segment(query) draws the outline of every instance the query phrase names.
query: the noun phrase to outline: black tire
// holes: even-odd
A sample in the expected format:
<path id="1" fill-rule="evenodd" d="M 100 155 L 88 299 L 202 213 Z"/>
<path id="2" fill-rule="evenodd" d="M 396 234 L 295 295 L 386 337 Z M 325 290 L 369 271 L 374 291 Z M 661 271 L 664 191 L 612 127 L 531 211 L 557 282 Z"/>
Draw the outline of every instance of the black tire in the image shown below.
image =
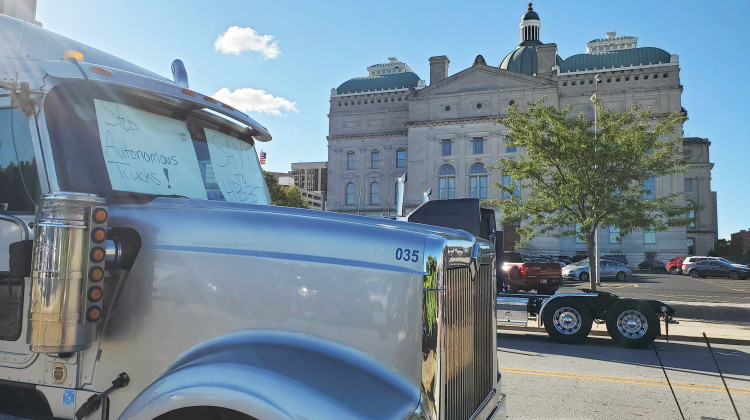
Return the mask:
<path id="1" fill-rule="evenodd" d="M 697 278 L 701 277 L 699 271 L 695 269 L 691 270 L 688 272 L 689 276 L 693 278 Z"/>
<path id="2" fill-rule="evenodd" d="M 620 281 L 624 281 L 625 280 L 627 276 L 625 272 L 618 272 L 616 275 L 616 280 Z"/>
<path id="3" fill-rule="evenodd" d="M 669 272 L 674 275 L 675 275 L 679 274 L 679 270 L 675 267 L 674 267 L 669 270 Z"/>
<path id="4" fill-rule="evenodd" d="M 652 343 L 660 331 L 660 323 L 659 318 L 656 313 L 649 309 L 645 303 L 633 300 L 623 300 L 614 305 L 606 314 L 606 324 L 609 335 L 618 346 L 632 348 L 642 348 Z"/>
<path id="5" fill-rule="evenodd" d="M 735 280 L 739 280 L 741 277 L 739 272 L 735 271 L 731 271 L 729 274 L 729 278 Z"/>
<path id="6" fill-rule="evenodd" d="M 589 280 L 589 273 L 585 272 L 581 272 L 579 275 L 579 281 L 584 282 L 588 282 Z"/>
<path id="7" fill-rule="evenodd" d="M 552 299 L 544 309 L 542 316 L 544 327 L 548 334 L 553 340 L 561 343 L 572 344 L 581 342 L 587 337 L 591 330 L 593 321 L 591 313 L 588 307 L 578 299 L 574 298 L 565 297 Z"/>

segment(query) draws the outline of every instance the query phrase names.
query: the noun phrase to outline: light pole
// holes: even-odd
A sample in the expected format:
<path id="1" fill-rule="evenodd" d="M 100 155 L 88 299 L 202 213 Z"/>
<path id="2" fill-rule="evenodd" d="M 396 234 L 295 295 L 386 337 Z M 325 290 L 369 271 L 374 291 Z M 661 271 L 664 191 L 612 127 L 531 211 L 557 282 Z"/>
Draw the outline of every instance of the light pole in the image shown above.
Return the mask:
<path id="1" fill-rule="evenodd" d="M 595 270 L 593 278 L 590 279 L 590 286 L 592 290 L 596 290 L 596 286 L 600 286 L 600 270 L 599 247 L 599 228 L 597 223 L 594 234 L 595 234 L 594 243 L 595 250 L 594 256 L 595 264 Z M 596 145 L 598 133 L 598 121 L 597 102 L 598 85 L 602 79 L 598 73 L 595 77 L 595 92 L 591 99 L 594 104 L 595 130 L 595 139 L 594 154 L 596 154 Z M 598 166 L 595 163 L 595 174 Z M 596 156 L 595 161 L 596 163 Z"/>

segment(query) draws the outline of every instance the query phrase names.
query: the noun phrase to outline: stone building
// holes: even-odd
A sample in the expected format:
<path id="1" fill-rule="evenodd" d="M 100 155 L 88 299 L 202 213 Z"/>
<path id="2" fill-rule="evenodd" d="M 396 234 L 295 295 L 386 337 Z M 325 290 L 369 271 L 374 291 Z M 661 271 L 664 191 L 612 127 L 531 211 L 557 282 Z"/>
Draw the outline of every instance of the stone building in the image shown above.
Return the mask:
<path id="1" fill-rule="evenodd" d="M 586 52 L 563 59 L 557 55 L 556 43 L 541 43 L 541 20 L 530 4 L 520 23 L 520 44 L 494 66 L 479 55 L 470 67 L 449 75 L 450 60 L 445 56 L 431 57 L 428 86 L 404 63 L 392 58 L 387 63 L 368 66 L 368 76 L 350 79 L 331 91 L 329 121 L 329 169 L 328 210 L 374 215 L 392 215 L 395 210 L 395 181 L 407 170 L 406 209 L 413 209 L 421 203 L 424 191 L 431 187 L 434 198 L 472 197 L 502 199 L 500 191 L 492 183 L 508 184 L 510 179 L 484 167 L 495 164 L 500 157 L 513 157 L 520 151 L 507 145 L 507 130 L 497 119 L 504 117 L 508 106 L 547 98 L 547 102 L 558 107 L 569 106 L 593 118 L 593 106 L 589 98 L 595 91 L 595 76 L 599 75 L 598 97 L 608 109 L 624 110 L 635 104 L 650 108 L 655 118 L 662 118 L 674 112 L 686 112 L 681 105 L 682 89 L 678 56 L 655 47 L 637 47 L 637 37 L 618 36 L 613 32 L 587 43 Z M 635 232 L 621 237 L 615 228 L 600 228 L 601 251 L 627 254 L 635 264 L 647 257 L 666 258 L 687 253 L 689 243 L 696 254 L 704 254 L 711 249 L 717 235 L 715 193 L 711 192 L 707 140 L 684 139 L 685 148 L 695 152 L 688 172 L 648 180 L 656 196 L 681 193 L 691 181 L 694 189 L 686 196 L 698 205 L 695 226 L 671 229 L 663 232 Z M 585 253 L 586 245 L 572 237 L 538 236 L 523 248 L 526 252 L 542 254 L 566 254 Z M 513 227 L 505 226 L 506 238 L 513 238 Z M 522 197 L 529 192 L 518 189 Z"/>

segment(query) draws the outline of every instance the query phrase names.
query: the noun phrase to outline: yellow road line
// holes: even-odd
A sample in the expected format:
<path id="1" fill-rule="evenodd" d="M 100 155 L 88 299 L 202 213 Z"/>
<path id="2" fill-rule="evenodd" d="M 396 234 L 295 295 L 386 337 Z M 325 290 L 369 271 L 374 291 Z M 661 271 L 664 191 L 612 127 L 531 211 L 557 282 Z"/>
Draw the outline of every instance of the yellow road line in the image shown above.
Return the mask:
<path id="1" fill-rule="evenodd" d="M 668 383 L 665 381 L 645 379 L 620 377 L 563 372 L 559 372 L 517 368 L 500 367 L 500 372 L 540 376 L 551 377 L 586 380 L 615 383 L 657 387 L 669 387 Z M 717 392 L 721 393 L 726 392 L 723 386 L 716 386 L 712 385 L 672 382 L 673 388 L 708 392 Z M 729 387 L 730 391 L 734 394 L 750 395 L 750 388 L 737 388 Z"/>

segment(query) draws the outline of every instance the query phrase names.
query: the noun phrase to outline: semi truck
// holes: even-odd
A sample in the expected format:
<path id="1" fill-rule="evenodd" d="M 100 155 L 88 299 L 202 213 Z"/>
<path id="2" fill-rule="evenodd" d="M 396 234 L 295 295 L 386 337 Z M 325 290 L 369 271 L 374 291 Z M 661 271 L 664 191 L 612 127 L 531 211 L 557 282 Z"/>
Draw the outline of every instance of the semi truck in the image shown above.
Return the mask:
<path id="1" fill-rule="evenodd" d="M 170 79 L 83 44 L 7 16 L 0 16 L 0 209 L 0 415 L 34 418 L 89 419 L 305 419 L 489 419 L 502 417 L 504 407 L 496 354 L 496 315 L 495 253 L 492 243 L 462 230 L 400 221 L 272 206 L 256 153 L 256 143 L 272 140 L 268 129 L 230 105 L 190 89 L 184 64 L 175 59 Z"/>

